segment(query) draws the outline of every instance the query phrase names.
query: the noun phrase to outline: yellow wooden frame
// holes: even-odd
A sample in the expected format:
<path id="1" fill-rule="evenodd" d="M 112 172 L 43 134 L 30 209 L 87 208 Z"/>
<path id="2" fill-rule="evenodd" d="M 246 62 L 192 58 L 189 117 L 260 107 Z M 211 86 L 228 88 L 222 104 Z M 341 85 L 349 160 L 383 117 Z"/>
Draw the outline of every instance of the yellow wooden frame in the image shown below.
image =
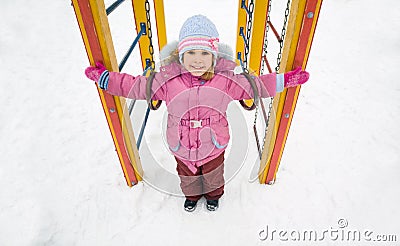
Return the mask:
<path id="1" fill-rule="evenodd" d="M 126 104 L 126 100 L 124 98 L 115 96 L 113 97 L 116 107 L 115 109 L 109 109 L 105 101 L 105 92 L 97 87 L 108 124 L 111 126 L 112 124 L 110 113 L 113 113 L 113 110 L 117 113 L 122 129 L 125 146 L 135 174 L 136 180 L 140 181 L 143 174 L 142 168 L 136 145 L 136 141 L 134 135 Z M 90 7 L 93 17 L 95 27 L 105 66 L 110 71 L 119 71 L 112 39 L 105 7 L 103 0 L 89 0 Z M 80 28 L 82 36 L 88 56 L 91 66 L 95 63 L 88 40 L 83 21 L 79 7 L 78 0 L 72 0 L 72 1 Z M 128 186 L 135 185 L 130 182 L 129 172 L 127 172 L 126 165 L 130 165 L 129 163 L 125 163 L 122 157 L 122 151 L 113 128 L 114 127 L 110 127 L 110 131 L 115 144 L 116 149 Z"/>
<path id="2" fill-rule="evenodd" d="M 264 149 L 262 156 L 260 167 L 259 178 L 260 183 L 265 183 L 269 171 L 274 171 L 274 177 L 272 183 L 276 180 L 276 174 L 279 167 L 283 152 L 285 143 L 287 138 L 299 93 L 301 87 L 298 86 L 295 93 L 294 102 L 289 113 L 289 120 L 287 128 L 285 130 L 283 146 L 275 146 L 275 143 L 280 122 L 283 113 L 283 109 L 286 99 L 287 89 L 275 96 L 272 109 L 276 119 L 274 123 L 269 127 L 266 140 L 264 144 Z M 285 41 L 279 73 L 283 73 L 291 70 L 293 66 L 301 31 L 304 14 L 306 7 L 307 0 L 292 0 L 288 22 Z M 318 0 L 313 19 L 311 34 L 308 38 L 308 42 L 305 56 L 302 64 L 302 68 L 305 69 L 306 64 L 311 47 L 313 37 L 318 19 L 318 16 L 322 2 L 322 0 Z M 269 170 L 270 168 L 272 154 L 275 147 L 279 147 L 279 153 L 278 162 L 274 170 Z"/>

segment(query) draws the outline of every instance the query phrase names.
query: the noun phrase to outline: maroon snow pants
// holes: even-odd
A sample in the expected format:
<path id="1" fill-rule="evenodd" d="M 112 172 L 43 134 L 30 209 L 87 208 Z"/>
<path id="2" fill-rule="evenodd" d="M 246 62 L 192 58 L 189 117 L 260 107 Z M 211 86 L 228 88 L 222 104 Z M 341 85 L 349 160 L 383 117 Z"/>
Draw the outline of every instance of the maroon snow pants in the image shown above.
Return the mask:
<path id="1" fill-rule="evenodd" d="M 187 199 L 197 201 L 204 195 L 207 200 L 216 200 L 220 198 L 224 193 L 224 151 L 216 158 L 206 163 L 199 167 L 196 173 L 194 173 L 188 169 L 188 167 L 181 161 L 175 157 L 177 164 L 177 171 L 181 181 L 180 185 L 183 192 Z"/>

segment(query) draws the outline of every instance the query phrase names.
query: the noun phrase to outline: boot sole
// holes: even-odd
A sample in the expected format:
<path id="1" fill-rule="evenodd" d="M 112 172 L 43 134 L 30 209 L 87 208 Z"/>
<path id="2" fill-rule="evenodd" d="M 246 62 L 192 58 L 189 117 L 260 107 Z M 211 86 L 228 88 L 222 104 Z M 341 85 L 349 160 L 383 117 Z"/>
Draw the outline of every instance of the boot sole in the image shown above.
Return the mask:
<path id="1" fill-rule="evenodd" d="M 208 205 L 206 206 L 208 211 L 212 211 L 212 212 L 217 210 L 218 208 L 218 206 L 214 207 L 216 206 L 212 206 Z"/>
<path id="2" fill-rule="evenodd" d="M 191 208 L 184 207 L 184 210 L 188 212 L 193 212 L 196 208 L 198 206 L 195 206 Z"/>

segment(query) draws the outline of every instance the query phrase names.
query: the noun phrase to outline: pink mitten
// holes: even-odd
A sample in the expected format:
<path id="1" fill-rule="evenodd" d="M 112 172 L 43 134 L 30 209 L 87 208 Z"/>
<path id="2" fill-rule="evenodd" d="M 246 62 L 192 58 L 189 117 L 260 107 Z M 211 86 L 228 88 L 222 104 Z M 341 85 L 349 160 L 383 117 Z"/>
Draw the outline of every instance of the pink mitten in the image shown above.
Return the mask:
<path id="1" fill-rule="evenodd" d="M 309 77 L 309 73 L 301 70 L 301 67 L 297 67 L 296 69 L 288 72 L 284 74 L 284 86 L 287 87 L 295 87 L 295 86 L 303 84 L 308 81 Z"/>
<path id="2" fill-rule="evenodd" d="M 106 69 L 102 63 L 98 62 L 96 62 L 96 66 L 91 66 L 86 68 L 85 71 L 85 75 L 91 80 L 98 82 L 99 79 L 101 75 Z"/>

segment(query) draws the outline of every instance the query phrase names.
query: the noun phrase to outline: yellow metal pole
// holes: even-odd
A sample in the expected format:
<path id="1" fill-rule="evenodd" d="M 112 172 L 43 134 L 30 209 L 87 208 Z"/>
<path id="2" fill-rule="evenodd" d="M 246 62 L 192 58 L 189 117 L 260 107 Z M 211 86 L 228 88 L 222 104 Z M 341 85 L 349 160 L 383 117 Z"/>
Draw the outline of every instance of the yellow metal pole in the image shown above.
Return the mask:
<path id="1" fill-rule="evenodd" d="M 269 0 L 256 0 L 255 3 L 254 10 L 252 35 L 250 45 L 249 68 L 253 70 L 255 74 L 260 75 L 260 71 L 263 51 L 264 39 L 266 24 L 268 5 Z"/>
<path id="2" fill-rule="evenodd" d="M 236 48 L 235 59 L 239 51 L 240 52 L 241 52 L 243 57 L 245 44 L 243 39 L 240 35 L 240 28 L 243 27 L 244 29 L 245 34 L 246 32 L 246 26 L 247 18 L 247 14 L 245 10 L 241 8 L 241 0 L 238 0 L 238 19 L 236 37 Z M 237 65 L 240 65 L 237 59 Z M 247 5 L 247 0 L 245 1 L 246 5 Z"/>
<path id="3" fill-rule="evenodd" d="M 146 0 L 132 0 L 132 3 L 135 21 L 136 29 L 139 34 L 140 28 L 141 30 L 140 23 L 146 23 L 146 32 L 148 36 L 149 30 L 147 25 L 146 10 Z M 143 70 L 146 66 L 146 59 L 152 59 L 152 58 L 149 51 L 150 41 L 148 38 L 143 36 L 140 40 L 139 42 L 139 46 L 141 57 Z"/>
<path id="4" fill-rule="evenodd" d="M 155 17 L 156 21 L 157 32 L 159 49 L 160 51 L 167 43 L 166 25 L 165 23 L 164 4 L 163 0 L 154 0 Z"/>

